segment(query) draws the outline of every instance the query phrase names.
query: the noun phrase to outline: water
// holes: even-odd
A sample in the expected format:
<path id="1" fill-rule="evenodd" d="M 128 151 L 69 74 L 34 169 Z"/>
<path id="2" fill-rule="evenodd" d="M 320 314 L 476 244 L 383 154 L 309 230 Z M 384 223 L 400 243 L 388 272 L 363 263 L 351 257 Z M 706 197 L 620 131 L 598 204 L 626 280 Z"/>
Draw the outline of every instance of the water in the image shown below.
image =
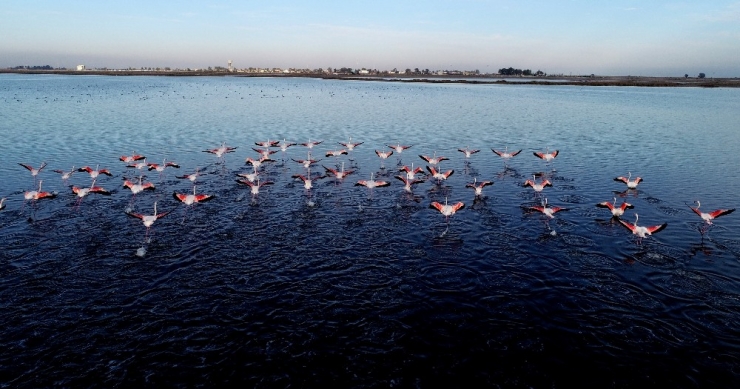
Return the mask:
<path id="1" fill-rule="evenodd" d="M 8 197 L 0 216 L 0 319 L 0 387 L 156 386 L 219 386 L 243 383 L 254 387 L 315 386 L 337 383 L 350 387 L 499 385 L 508 387 L 629 386 L 646 382 L 677 387 L 736 386 L 740 381 L 739 214 L 724 215 L 702 236 L 702 222 L 686 205 L 700 199 L 703 210 L 738 207 L 740 90 L 726 89 L 410 84 L 303 79 L 35 76 L 0 75 L 1 197 Z M 295 145 L 262 172 L 262 178 L 275 182 L 253 197 L 234 174 L 251 172 L 243 159 L 256 156 L 254 142 L 287 138 L 291 141 L 325 140 L 312 154 L 329 168 L 342 161 L 356 172 L 344 180 L 318 179 L 309 193 L 292 176 L 306 171 L 291 159 L 306 159 L 306 148 Z M 441 168 L 456 170 L 446 183 L 422 182 L 409 196 L 395 178 L 398 156 L 390 156 L 383 169 L 374 151 L 397 143 L 414 145 L 400 156 L 403 164 L 425 165 L 418 154 L 447 156 Z M 133 197 L 121 181 L 139 176 L 117 159 L 134 151 L 147 156 L 149 162 L 176 161 L 182 168 L 144 174 L 157 188 Z M 622 197 L 636 206 L 624 216 L 630 222 L 638 212 L 641 226 L 668 222 L 667 229 L 640 241 L 594 204 Z M 110 196 L 90 195 L 78 203 L 69 186 L 90 187 L 88 173 L 76 172 L 66 184 L 53 170 L 84 166 L 110 168 L 114 177 L 101 176 L 95 183 L 113 192 Z M 203 171 L 196 192 L 216 195 L 215 200 L 192 207 L 177 204 L 171 193 L 192 193 L 191 182 L 174 176 Z M 50 165 L 39 174 L 44 190 L 59 192 L 56 199 L 24 203 L 23 192 L 35 189 L 34 178 L 18 162 L 38 166 L 43 160 Z M 169 215 L 155 222 L 150 231 L 124 211 L 152 214 L 154 202 Z M 539 198 L 522 182 L 541 171 L 554 183 Z M 551 205 L 569 208 L 549 220 L 528 210 L 546 197 Z M 365 143 L 336 161 L 321 155 L 349 139 Z M 447 220 L 428 204 L 446 200 L 467 205 Z M 631 193 L 612 178 L 629 173 L 645 180 Z M 223 144 L 239 147 L 221 162 L 206 150 Z M 372 175 L 392 185 L 370 190 L 353 184 Z M 465 183 L 493 180 L 478 202 Z M 525 150 L 505 165 L 489 149 Z M 549 166 L 531 154 L 549 149 L 561 152 Z M 457 147 L 482 149 L 467 164 Z"/>

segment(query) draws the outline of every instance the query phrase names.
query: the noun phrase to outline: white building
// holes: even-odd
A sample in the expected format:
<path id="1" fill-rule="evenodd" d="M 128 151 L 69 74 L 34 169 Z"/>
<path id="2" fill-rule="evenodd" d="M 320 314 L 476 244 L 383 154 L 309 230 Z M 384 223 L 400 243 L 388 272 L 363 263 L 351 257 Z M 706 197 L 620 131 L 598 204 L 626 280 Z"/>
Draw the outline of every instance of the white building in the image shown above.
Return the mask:
<path id="1" fill-rule="evenodd" d="M 85 65 L 77 65 L 76 67 L 77 71 L 84 71 L 85 69 Z"/>

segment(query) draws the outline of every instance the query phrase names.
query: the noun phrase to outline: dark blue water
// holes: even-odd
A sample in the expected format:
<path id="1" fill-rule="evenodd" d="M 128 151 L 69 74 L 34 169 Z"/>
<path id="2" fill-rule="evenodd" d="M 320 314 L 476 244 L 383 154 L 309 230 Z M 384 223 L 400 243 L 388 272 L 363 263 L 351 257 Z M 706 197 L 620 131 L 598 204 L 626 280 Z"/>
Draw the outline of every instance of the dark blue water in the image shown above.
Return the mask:
<path id="1" fill-rule="evenodd" d="M 311 387 L 338 384 L 347 387 L 434 387 L 443 386 L 565 387 L 584 383 L 599 387 L 632 387 L 641 382 L 679 387 L 736 386 L 740 381 L 740 213 L 720 217 L 709 229 L 686 205 L 700 199 L 703 211 L 738 207 L 740 91 L 735 89 L 597 88 L 562 86 L 436 85 L 297 79 L 39 76 L 0 75 L 0 197 L 8 198 L 0 215 L 0 387 L 131 387 L 194 386 Z M 306 172 L 294 159 L 305 159 L 306 147 L 294 146 L 261 171 L 262 179 L 274 182 L 255 196 L 234 180 L 251 169 L 243 161 L 258 156 L 253 142 L 285 138 L 291 141 L 325 140 L 312 154 L 323 159 L 311 173 L 342 163 L 356 171 L 342 182 L 324 177 L 309 192 L 292 175 Z M 400 162 L 395 154 L 382 164 L 374 151 L 398 143 L 414 145 L 400 156 L 401 164 L 425 166 L 418 154 L 447 156 L 441 167 L 456 171 L 444 184 L 429 179 L 407 194 L 395 177 Z M 140 174 L 117 159 L 136 150 L 151 162 L 176 161 L 182 168 L 144 173 L 157 189 L 133 197 L 121 182 Z M 667 229 L 640 241 L 595 204 L 616 197 L 634 204 L 624 218 L 645 225 L 668 223 Z M 75 172 L 66 184 L 52 169 L 67 170 L 85 165 L 111 169 L 113 177 L 102 176 L 95 183 L 113 192 L 110 196 L 90 195 L 78 202 L 69 186 L 91 186 L 87 173 Z M 179 206 L 172 193 L 192 193 L 192 184 L 174 176 L 201 170 L 196 190 L 217 197 L 194 207 Z M 49 164 L 37 177 L 57 198 L 24 202 L 23 193 L 35 189 L 34 177 L 17 163 L 36 165 Z M 125 210 L 150 214 L 155 203 L 169 215 L 155 222 L 150 232 Z M 431 201 L 466 203 L 448 222 L 430 206 Z M 365 144 L 336 160 L 321 155 L 351 138 Z M 538 196 L 522 183 L 541 171 L 554 184 Z M 569 209 L 550 220 L 527 209 L 543 201 Z M 634 192 L 612 178 L 629 173 L 645 179 Z M 203 151 L 223 144 L 239 147 L 222 161 Z M 371 190 L 353 184 L 372 175 L 392 185 Z M 490 149 L 525 150 L 505 165 Z M 492 180 L 478 201 L 465 183 Z M 559 149 L 560 155 L 548 165 L 531 153 Z M 457 147 L 482 149 L 466 162 Z"/>

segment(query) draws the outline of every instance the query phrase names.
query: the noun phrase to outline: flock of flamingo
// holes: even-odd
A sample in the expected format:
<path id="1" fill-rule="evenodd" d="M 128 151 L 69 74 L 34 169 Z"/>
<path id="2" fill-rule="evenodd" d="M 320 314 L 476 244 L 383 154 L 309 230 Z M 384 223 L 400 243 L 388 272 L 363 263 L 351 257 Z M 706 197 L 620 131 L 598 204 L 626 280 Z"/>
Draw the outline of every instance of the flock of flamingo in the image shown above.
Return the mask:
<path id="1" fill-rule="evenodd" d="M 289 147 L 300 145 L 307 149 L 307 157 L 303 159 L 291 159 L 307 171 L 303 174 L 296 174 L 291 177 L 301 181 L 306 191 L 310 191 L 317 180 L 331 176 L 341 182 L 356 171 L 345 168 L 345 164 L 337 158 L 350 153 L 365 142 L 352 142 L 351 137 L 348 142 L 339 142 L 343 149 L 324 151 L 325 158 L 335 158 L 336 167 L 322 166 L 326 174 L 312 174 L 311 169 L 322 159 L 314 159 L 311 154 L 322 141 L 310 141 L 302 143 L 275 141 L 254 142 L 260 148 L 253 148 L 259 156 L 245 158 L 245 163 L 252 168 L 250 173 L 238 173 L 237 183 L 249 187 L 251 195 L 257 195 L 262 187 L 274 182 L 260 179 L 267 163 L 274 162 L 272 155 L 282 150 L 284 156 Z M 415 185 L 431 179 L 438 185 L 454 174 L 454 170 L 444 170 L 440 165 L 449 158 L 435 154 L 418 156 L 426 163 L 425 170 L 413 164 L 398 168 L 399 174 L 393 177 L 403 183 L 403 189 L 411 194 Z M 634 224 L 622 219 L 627 209 L 634 209 L 633 205 L 624 201 L 618 205 L 615 197 L 611 202 L 605 201 L 595 205 L 609 210 L 613 218 L 639 238 L 638 242 L 642 239 L 665 229 L 668 223 L 649 226 L 638 225 L 639 214 L 634 214 Z M 85 197 L 92 194 L 111 195 L 110 191 L 95 183 L 101 175 L 112 176 L 110 170 L 84 166 L 70 171 L 54 170 L 65 183 L 76 172 L 86 172 L 92 181 L 89 187 L 70 186 L 72 192 L 78 199 L 78 204 Z M 147 162 L 145 156 L 134 154 L 118 158 L 130 169 L 155 171 L 161 174 L 168 168 L 181 168 L 177 163 L 165 160 L 160 163 Z M 43 191 L 40 175 L 47 165 L 43 163 L 36 168 L 27 164 L 18 164 L 29 171 L 34 180 L 34 189 L 24 192 L 24 202 L 29 201 L 35 202 L 56 197 L 58 193 Z M 173 197 L 179 202 L 189 206 L 211 200 L 215 195 L 197 193 L 195 185 L 202 173 L 197 168 L 194 172 L 176 177 L 193 183 L 192 193 L 173 193 Z M 720 209 L 710 212 L 701 212 L 699 200 L 693 205 L 686 205 L 704 221 L 701 231 L 703 235 L 716 218 L 732 213 L 735 209 Z M 130 207 L 125 210 L 127 215 L 140 219 L 146 228 L 147 236 L 152 225 L 172 211 L 158 212 L 156 200 L 151 214 L 133 212 Z M 137 179 L 124 179 L 123 186 L 131 191 L 133 196 L 148 190 L 156 190 L 152 182 L 144 182 L 141 173 Z M 449 218 L 466 205 L 462 201 L 449 205 L 446 198 L 444 204 L 433 200 L 428 207 L 438 210 L 447 219 L 449 228 Z M 544 197 L 540 205 L 524 207 L 528 210 L 542 213 L 546 218 L 553 219 L 558 212 L 568 210 L 562 207 L 551 206 Z M 384 161 L 395 153 L 399 156 L 413 146 L 397 144 L 388 146 L 389 150 L 374 150 L 381 162 L 381 169 L 385 170 Z M 536 173 L 532 179 L 527 179 L 522 185 L 533 189 L 536 197 L 553 184 L 543 175 L 538 182 Z M 357 180 L 355 185 L 364 186 L 370 190 L 391 185 L 388 181 L 376 179 L 371 172 L 370 178 Z M 485 187 L 493 185 L 493 181 L 480 181 L 476 179 L 464 186 L 473 189 L 475 198 L 481 198 Z M 224 143 L 219 147 L 203 151 L 213 154 L 222 162 L 226 154 L 234 152 L 238 148 L 228 146 Z M 635 190 L 643 179 L 630 174 L 626 177 L 622 176 L 613 179 L 625 184 L 628 190 Z M 536 151 L 532 154 L 548 164 L 559 155 L 559 150 L 542 152 Z M 491 149 L 493 153 L 506 162 L 520 154 L 522 150 L 509 152 L 508 148 L 503 151 Z M 466 160 L 481 150 L 466 148 L 458 148 Z M 5 197 L 0 202 L 0 210 L 5 209 Z"/>

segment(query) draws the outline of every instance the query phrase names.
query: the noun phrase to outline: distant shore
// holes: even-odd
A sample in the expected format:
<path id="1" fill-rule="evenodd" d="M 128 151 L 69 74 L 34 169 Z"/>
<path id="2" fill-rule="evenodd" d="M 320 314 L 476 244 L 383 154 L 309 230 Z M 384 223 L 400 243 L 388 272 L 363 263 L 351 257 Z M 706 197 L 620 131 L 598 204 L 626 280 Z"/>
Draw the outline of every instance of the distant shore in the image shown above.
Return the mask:
<path id="1" fill-rule="evenodd" d="M 312 78 L 361 81 L 392 82 L 478 84 L 519 85 L 568 85 L 591 86 L 625 86 L 648 87 L 703 87 L 707 88 L 724 87 L 740 87 L 740 78 L 654 77 L 622 76 L 549 76 L 548 77 L 483 75 L 420 75 L 392 74 L 374 75 L 332 74 L 290 73 L 254 73 L 203 71 L 190 71 L 86 70 L 82 71 L 72 70 L 4 69 L 0 69 L 0 73 L 13 74 L 93 75 L 122 76 L 159 76 L 182 77 L 222 76 L 233 77 L 259 77 Z"/>

